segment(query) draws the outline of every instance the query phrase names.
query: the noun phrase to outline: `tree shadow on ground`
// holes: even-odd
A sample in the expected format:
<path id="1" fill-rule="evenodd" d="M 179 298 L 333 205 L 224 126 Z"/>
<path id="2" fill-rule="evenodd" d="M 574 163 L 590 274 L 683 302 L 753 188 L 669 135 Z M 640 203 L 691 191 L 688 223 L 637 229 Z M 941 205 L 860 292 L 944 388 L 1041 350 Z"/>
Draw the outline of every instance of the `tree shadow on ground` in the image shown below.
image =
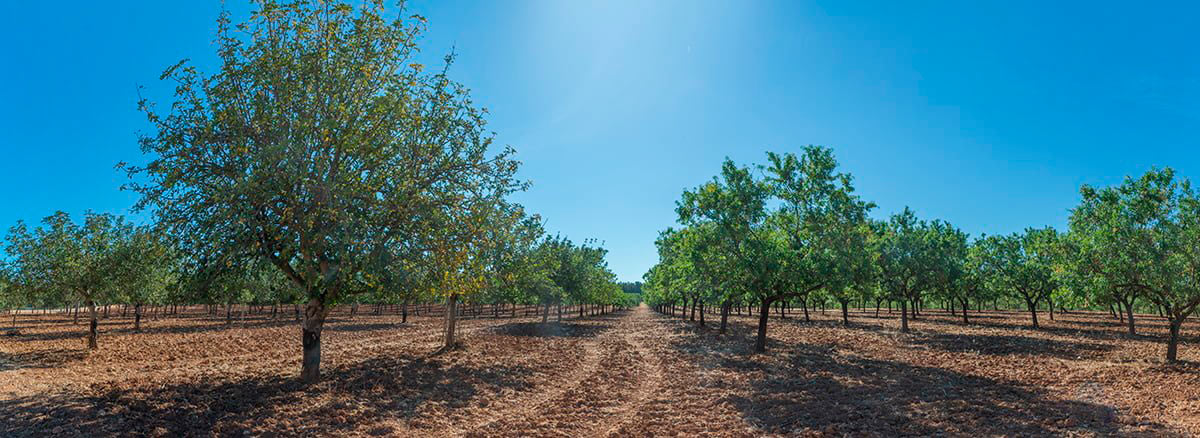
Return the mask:
<path id="1" fill-rule="evenodd" d="M 453 358 L 403 356 L 371 359 L 326 371 L 319 383 L 306 388 L 293 375 L 234 380 L 198 381 L 174 385 L 144 385 L 131 388 L 120 386 L 94 389 L 89 395 L 38 395 L 0 401 L 0 436 L 11 437 L 53 436 L 59 438 L 79 436 L 96 437 L 121 437 L 133 435 L 168 436 L 274 436 L 279 435 L 338 436 L 350 433 L 360 426 L 388 419 L 408 420 L 426 414 L 426 410 L 458 409 L 469 406 L 477 395 L 497 392 L 504 389 L 527 390 L 532 373 L 529 368 L 499 365 L 483 366 L 452 363 Z M 393 431 L 376 429 L 387 435 Z"/>
<path id="2" fill-rule="evenodd" d="M 1111 436 L 1143 433 L 1123 430 L 1114 408 L 1092 399 L 1072 400 L 1070 393 L 1059 399 L 1036 387 L 907 362 L 875 359 L 855 355 L 851 346 L 818 346 L 772 339 L 766 354 L 752 354 L 753 329 L 739 326 L 733 336 L 719 337 L 676 325 L 671 347 L 679 353 L 693 355 L 689 360 L 723 372 L 752 377 L 749 381 L 717 383 L 731 390 L 721 401 L 738 409 L 746 420 L 765 434 L 819 434 L 823 436 Z M 1145 436 L 1179 436 L 1176 432 L 1161 424 L 1138 423 Z M 1061 346 L 1049 353 L 1065 353 L 1076 346 Z"/>
<path id="3" fill-rule="evenodd" d="M 52 349 L 31 351 L 19 353 L 6 353 L 0 352 L 0 371 L 24 368 L 54 368 L 66 365 L 71 362 L 82 360 L 88 356 L 88 350 L 82 348 L 78 349 Z"/>
<path id="4" fill-rule="evenodd" d="M 1021 336 L 1004 335 L 938 333 L 920 333 L 913 336 L 909 341 L 915 344 L 946 352 L 961 353 L 969 352 L 987 355 L 1018 355 L 1022 354 L 1060 358 L 1094 357 L 1098 354 L 1114 350 L 1117 346 L 1110 344 L 1086 342 L 1073 342 Z"/>
<path id="5" fill-rule="evenodd" d="M 522 337 L 553 337 L 586 338 L 594 337 L 611 328 L 610 324 L 582 324 L 578 323 L 550 321 L 546 323 L 532 322 L 511 323 L 498 326 L 493 329 L 494 333 L 502 335 Z"/>

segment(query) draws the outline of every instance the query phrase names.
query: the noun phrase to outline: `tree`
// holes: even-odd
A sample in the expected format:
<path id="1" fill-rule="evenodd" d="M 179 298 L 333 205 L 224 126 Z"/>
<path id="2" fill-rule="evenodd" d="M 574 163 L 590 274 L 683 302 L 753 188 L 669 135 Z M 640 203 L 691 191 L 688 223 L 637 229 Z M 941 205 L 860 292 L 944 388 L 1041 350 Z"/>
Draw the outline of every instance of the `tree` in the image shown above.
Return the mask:
<path id="1" fill-rule="evenodd" d="M 15 276 L 13 282 L 30 291 L 58 294 L 83 302 L 88 308 L 90 317 L 87 343 L 89 350 L 98 348 L 98 324 L 97 303 L 112 296 L 126 276 L 134 256 L 130 242 L 134 228 L 122 218 L 107 214 L 86 213 L 83 224 L 75 224 L 66 212 L 58 212 L 43 219 L 42 226 L 30 231 L 26 225 L 20 222 L 9 231 L 7 249 Z"/>
<path id="2" fill-rule="evenodd" d="M 1041 229 L 1027 228 L 1024 233 L 1004 236 L 994 236 L 989 246 L 996 268 L 994 279 L 1000 289 L 1015 292 L 1017 296 L 1025 302 L 1031 317 L 1033 327 L 1038 329 L 1037 307 L 1044 300 L 1048 300 L 1052 292 L 1060 286 L 1054 273 L 1055 250 L 1059 245 L 1059 235 L 1053 228 L 1047 227 Z"/>
<path id="3" fill-rule="evenodd" d="M 160 114 L 145 99 L 140 103 L 155 131 L 139 140 L 150 161 L 143 166 L 125 166 L 134 179 L 126 186 L 142 195 L 137 209 L 152 208 L 160 222 L 179 238 L 188 252 L 223 260 L 265 258 L 301 289 L 306 300 L 302 325 L 302 381 L 311 382 L 319 377 L 321 330 L 331 306 L 355 294 L 370 292 L 389 264 L 388 249 L 399 242 L 420 239 L 438 227 L 473 226 L 468 218 L 478 210 L 469 207 L 525 187 L 512 178 L 519 164 L 511 159 L 511 150 L 488 152 L 493 139 L 484 128 L 484 112 L 473 105 L 464 88 L 450 80 L 445 71 L 427 75 L 412 59 L 424 19 L 388 19 L 382 0 L 372 0 L 358 7 L 342 2 L 281 4 L 272 0 L 258 0 L 258 8 L 246 23 L 232 26 L 227 13 L 218 22 L 219 72 L 207 77 L 183 61 L 163 73 L 177 83 L 175 101 L 168 116 Z"/>
<path id="4" fill-rule="evenodd" d="M 879 277 L 882 288 L 891 298 L 899 301 L 901 305 L 901 332 L 908 332 L 908 302 L 918 303 L 922 293 L 937 284 L 940 259 L 929 223 L 916 218 L 915 213 L 907 207 L 901 213 L 893 214 L 887 222 L 874 222 L 874 245 L 877 250 L 877 265 L 880 271 Z"/>
<path id="5" fill-rule="evenodd" d="M 825 288 L 835 289 L 847 287 L 863 264 L 867 237 L 866 212 L 874 205 L 860 200 L 854 192 L 850 175 L 836 172 L 837 164 L 828 148 L 807 145 L 800 155 L 768 153 L 769 165 L 761 168 L 767 175 L 765 180 L 756 180 L 748 168 L 741 168 L 728 159 L 723 164 L 720 175 L 710 182 L 685 192 L 677 205 L 679 222 L 690 227 L 709 226 L 715 230 L 718 251 L 729 256 L 727 279 L 742 285 L 748 299 L 759 302 L 760 312 L 755 351 L 765 351 L 767 323 L 771 304 L 795 298 L 807 297 L 809 293 Z M 781 201 L 778 211 L 767 212 L 767 200 L 774 197 Z"/>
<path id="6" fill-rule="evenodd" d="M 1081 189 L 1082 201 L 1071 214 L 1072 234 L 1079 233 L 1077 241 L 1086 253 L 1081 258 L 1109 290 L 1134 290 L 1162 308 L 1169 322 L 1169 335 L 1166 356 L 1167 361 L 1177 361 L 1177 348 L 1182 324 L 1200 305 L 1200 250 L 1195 243 L 1200 240 L 1200 201 L 1187 179 L 1177 179 L 1172 168 L 1152 169 L 1139 178 L 1128 178 L 1119 186 L 1099 189 L 1084 185 Z M 1100 265 L 1090 263 L 1091 251 L 1102 251 L 1107 259 Z"/>

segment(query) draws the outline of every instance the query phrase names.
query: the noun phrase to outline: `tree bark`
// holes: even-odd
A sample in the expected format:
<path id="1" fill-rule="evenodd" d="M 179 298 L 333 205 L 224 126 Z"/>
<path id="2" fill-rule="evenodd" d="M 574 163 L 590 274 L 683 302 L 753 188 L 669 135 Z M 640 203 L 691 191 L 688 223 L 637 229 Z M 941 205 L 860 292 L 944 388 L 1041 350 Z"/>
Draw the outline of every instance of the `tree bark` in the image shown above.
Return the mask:
<path id="1" fill-rule="evenodd" d="M 305 383 L 314 383 L 319 379 L 320 373 L 321 349 L 321 335 L 324 321 L 330 310 L 323 301 L 317 298 L 311 298 L 305 307 L 302 328 L 302 366 L 300 376 L 301 381 Z"/>
<path id="2" fill-rule="evenodd" d="M 141 313 L 142 303 L 136 303 L 134 308 L 135 312 L 134 331 L 139 333 L 141 330 L 141 324 L 140 326 L 141 318 Z"/>
<path id="3" fill-rule="evenodd" d="M 968 299 L 964 299 L 959 300 L 962 306 L 962 319 L 964 324 L 969 324 L 967 312 L 969 308 L 969 303 Z"/>
<path id="4" fill-rule="evenodd" d="M 1166 357 L 1168 362 L 1177 362 L 1177 349 L 1182 319 L 1172 318 L 1169 324 L 1169 336 Z"/>
<path id="5" fill-rule="evenodd" d="M 900 299 L 901 309 L 901 332 L 905 333 L 909 332 L 908 322 L 907 300 L 905 299 Z"/>
<path id="6" fill-rule="evenodd" d="M 1028 308 L 1031 314 L 1033 328 L 1039 328 L 1036 305 L 1032 300 L 1026 299 Z"/>
<path id="7" fill-rule="evenodd" d="M 98 344 L 97 340 L 98 334 L 98 310 L 95 303 L 89 300 L 87 304 L 89 307 L 90 319 L 89 328 L 89 332 L 87 340 L 89 350 L 94 350 L 98 348 Z"/>
<path id="8" fill-rule="evenodd" d="M 445 337 L 445 341 L 444 348 L 449 349 L 454 347 L 456 341 L 455 338 L 455 334 L 457 315 L 457 294 L 451 294 L 447 300 L 446 318 Z"/>
<path id="9" fill-rule="evenodd" d="M 755 346 L 755 351 L 760 353 L 765 352 L 766 346 L 767 323 L 770 311 L 771 301 L 764 299 L 760 306 L 760 310 L 757 336 Z"/>
<path id="10" fill-rule="evenodd" d="M 842 312 L 843 326 L 849 326 L 848 315 L 848 305 L 846 301 L 841 301 L 841 308 Z"/>
<path id="11" fill-rule="evenodd" d="M 721 306 L 721 321 L 719 330 L 719 334 L 723 334 L 726 333 L 728 316 L 729 316 L 731 304 L 728 300 Z"/>
<path id="12" fill-rule="evenodd" d="M 1128 332 L 1131 337 L 1136 336 L 1134 317 L 1134 314 L 1132 308 L 1133 300 L 1129 300 L 1132 301 L 1126 307 L 1127 311 L 1126 315 L 1127 317 L 1126 319 L 1128 328 Z"/>
<path id="13" fill-rule="evenodd" d="M 704 312 L 705 308 L 704 303 L 705 302 L 699 301 L 699 325 L 703 327 L 705 325 Z"/>

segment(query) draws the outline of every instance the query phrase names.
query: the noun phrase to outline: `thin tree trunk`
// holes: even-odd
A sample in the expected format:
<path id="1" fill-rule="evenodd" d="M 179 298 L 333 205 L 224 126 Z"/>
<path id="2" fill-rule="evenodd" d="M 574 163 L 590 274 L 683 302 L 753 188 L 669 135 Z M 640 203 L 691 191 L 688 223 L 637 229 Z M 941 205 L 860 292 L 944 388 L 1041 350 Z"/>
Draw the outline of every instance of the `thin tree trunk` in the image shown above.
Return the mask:
<path id="1" fill-rule="evenodd" d="M 457 294 L 451 294 L 447 300 L 446 318 L 445 337 L 445 341 L 444 348 L 449 349 L 454 347 L 456 341 L 455 338 L 455 334 L 457 314 Z"/>
<path id="2" fill-rule="evenodd" d="M 901 330 L 904 334 L 909 332 L 908 322 L 907 299 L 900 299 L 901 309 Z"/>
<path id="3" fill-rule="evenodd" d="M 1134 314 L 1132 309 L 1134 300 L 1130 300 L 1130 303 L 1126 307 L 1127 310 L 1126 317 L 1128 332 L 1131 337 L 1136 336 L 1135 323 L 1134 318 Z"/>
<path id="4" fill-rule="evenodd" d="M 1036 305 L 1033 301 L 1027 299 L 1027 306 L 1031 314 L 1033 328 L 1039 328 Z"/>
<path id="5" fill-rule="evenodd" d="M 141 313 L 142 303 L 136 303 L 134 308 L 135 312 L 134 331 L 139 333 L 141 330 Z"/>
<path id="6" fill-rule="evenodd" d="M 89 308 L 90 317 L 89 330 L 87 341 L 89 349 L 94 350 L 98 348 L 98 344 L 97 340 L 98 334 L 98 310 L 94 302 L 89 300 L 87 304 Z"/>
<path id="7" fill-rule="evenodd" d="M 727 326 L 727 322 L 730 311 L 731 304 L 728 300 L 721 306 L 721 321 L 719 331 L 720 335 L 726 333 Z"/>
<path id="8" fill-rule="evenodd" d="M 848 305 L 846 301 L 840 301 L 841 303 L 842 316 L 843 322 L 843 326 L 849 326 L 848 315 Z"/>

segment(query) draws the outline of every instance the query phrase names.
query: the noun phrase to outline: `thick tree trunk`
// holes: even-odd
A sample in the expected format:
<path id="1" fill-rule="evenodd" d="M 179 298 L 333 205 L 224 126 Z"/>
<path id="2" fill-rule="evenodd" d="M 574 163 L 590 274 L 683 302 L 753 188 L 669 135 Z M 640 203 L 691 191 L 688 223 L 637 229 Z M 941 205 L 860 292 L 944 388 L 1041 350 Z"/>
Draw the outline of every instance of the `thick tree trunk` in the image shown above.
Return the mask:
<path id="1" fill-rule="evenodd" d="M 408 303 L 409 302 L 405 301 L 401 303 L 401 309 L 402 323 L 406 323 L 407 322 L 408 310 Z"/>
<path id="2" fill-rule="evenodd" d="M 848 315 L 848 305 L 846 301 L 841 301 L 841 308 L 842 312 L 843 326 L 849 326 Z"/>
<path id="3" fill-rule="evenodd" d="M 94 302 L 88 301 L 87 306 L 88 304 L 90 316 L 89 331 L 87 339 L 88 347 L 89 349 L 94 350 L 98 348 L 98 344 L 97 340 L 98 334 L 98 310 Z"/>
<path id="4" fill-rule="evenodd" d="M 455 334 L 457 315 L 457 294 L 451 294 L 447 300 L 445 335 L 445 339 L 444 348 L 449 349 L 454 347 L 456 341 L 455 338 Z"/>
<path id="5" fill-rule="evenodd" d="M 699 325 L 701 326 L 705 326 L 705 322 L 704 313 L 705 307 L 704 302 L 700 301 L 699 304 Z"/>
<path id="6" fill-rule="evenodd" d="M 962 306 L 962 319 L 965 324 L 969 324 L 968 315 L 967 309 L 969 309 L 969 301 L 966 299 L 962 299 L 960 302 Z"/>
<path id="7" fill-rule="evenodd" d="M 755 352 L 765 352 L 766 346 L 767 323 L 770 311 L 771 302 L 764 299 L 760 306 L 760 310 L 758 328 L 755 346 Z"/>
<path id="8" fill-rule="evenodd" d="M 1172 318 L 1169 324 L 1169 336 L 1166 356 L 1167 362 L 1177 362 L 1177 349 L 1179 338 L 1182 321 L 1182 319 Z"/>
<path id="9" fill-rule="evenodd" d="M 314 383 L 319 379 L 320 373 L 321 349 L 321 334 L 325 319 L 330 309 L 320 299 L 311 298 L 305 307 L 302 328 L 302 364 L 300 375 L 301 381 L 305 383 Z"/>
<path id="10" fill-rule="evenodd" d="M 901 306 L 901 332 L 905 333 L 909 332 L 908 321 L 907 300 L 901 298 L 900 302 Z"/>

